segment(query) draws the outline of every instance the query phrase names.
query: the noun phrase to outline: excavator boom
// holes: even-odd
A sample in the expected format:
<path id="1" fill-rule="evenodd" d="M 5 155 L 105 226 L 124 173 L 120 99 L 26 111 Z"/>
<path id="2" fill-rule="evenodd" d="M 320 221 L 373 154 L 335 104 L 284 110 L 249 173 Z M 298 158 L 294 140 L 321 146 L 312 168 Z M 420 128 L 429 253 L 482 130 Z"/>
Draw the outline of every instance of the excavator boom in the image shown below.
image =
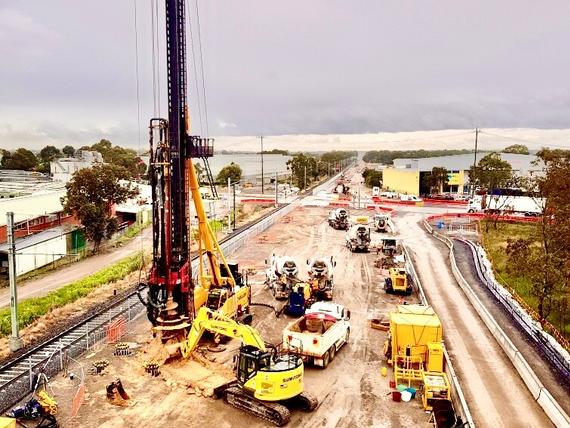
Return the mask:
<path id="1" fill-rule="evenodd" d="M 263 352 L 266 351 L 265 343 L 257 330 L 250 326 L 241 324 L 222 314 L 211 310 L 206 307 L 201 307 L 198 312 L 193 322 L 186 341 L 181 343 L 181 352 L 183 357 L 187 358 L 191 352 L 195 349 L 205 331 L 208 331 L 228 337 L 241 339 L 242 343 L 256 348 Z"/>

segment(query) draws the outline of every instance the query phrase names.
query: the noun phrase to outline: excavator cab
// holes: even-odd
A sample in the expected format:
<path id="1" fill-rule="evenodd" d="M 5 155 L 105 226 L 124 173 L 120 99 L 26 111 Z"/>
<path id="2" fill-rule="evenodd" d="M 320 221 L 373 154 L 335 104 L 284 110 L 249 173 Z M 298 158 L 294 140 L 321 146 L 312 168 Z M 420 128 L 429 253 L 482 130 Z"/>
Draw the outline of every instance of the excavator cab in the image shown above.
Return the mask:
<path id="1" fill-rule="evenodd" d="M 265 401 L 278 401 L 287 400 L 298 396 L 303 393 L 303 364 L 302 359 L 295 355 L 277 355 L 269 351 L 264 351 L 249 345 L 241 346 L 237 368 L 237 378 L 240 385 L 252 392 L 255 398 Z"/>

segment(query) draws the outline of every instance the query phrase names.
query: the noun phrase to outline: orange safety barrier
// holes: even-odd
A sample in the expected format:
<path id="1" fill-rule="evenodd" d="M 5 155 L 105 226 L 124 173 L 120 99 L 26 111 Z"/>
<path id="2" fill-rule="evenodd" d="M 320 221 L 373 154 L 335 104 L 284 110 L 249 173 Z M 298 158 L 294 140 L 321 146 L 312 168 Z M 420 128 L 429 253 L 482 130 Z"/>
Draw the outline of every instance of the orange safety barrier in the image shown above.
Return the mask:
<path id="1" fill-rule="evenodd" d="M 266 198 L 250 198 L 248 199 L 241 199 L 241 202 L 244 203 L 275 203 L 275 199 L 273 197 L 272 199 Z"/>
<path id="2" fill-rule="evenodd" d="M 76 417 L 84 401 L 85 397 L 85 384 L 82 382 L 79 387 L 74 396 L 72 402 L 71 416 L 72 418 Z"/>
<path id="3" fill-rule="evenodd" d="M 488 219 L 495 220 L 498 218 L 499 221 L 514 222 L 525 222 L 530 223 L 539 222 L 542 217 L 504 215 L 494 215 L 482 213 L 447 213 L 445 214 L 441 214 L 429 216 L 425 219 L 429 222 L 440 219 L 453 218 L 466 218 L 475 220 Z"/>
<path id="4" fill-rule="evenodd" d="M 346 207 L 350 206 L 350 202 L 330 202 L 328 205 L 328 206 L 333 207 Z"/>
<path id="5" fill-rule="evenodd" d="M 125 334 L 126 330 L 126 320 L 123 316 L 119 317 L 107 326 L 106 331 L 107 343 L 112 343 L 116 342 Z"/>

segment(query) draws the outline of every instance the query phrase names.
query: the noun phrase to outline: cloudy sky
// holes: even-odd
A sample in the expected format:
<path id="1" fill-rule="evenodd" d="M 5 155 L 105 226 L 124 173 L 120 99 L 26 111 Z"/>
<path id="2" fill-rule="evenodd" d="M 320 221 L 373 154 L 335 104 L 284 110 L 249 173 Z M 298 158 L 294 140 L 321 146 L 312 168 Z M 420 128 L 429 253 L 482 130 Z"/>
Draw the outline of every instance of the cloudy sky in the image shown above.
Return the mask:
<path id="1" fill-rule="evenodd" d="M 254 141 L 241 136 L 308 134 L 381 134 L 397 141 L 389 132 L 484 128 L 570 128 L 570 56 L 568 52 L 570 4 L 567 0 L 514 0 L 465 2 L 454 0 L 322 0 L 277 2 L 260 0 L 198 0 L 209 135 L 241 137 L 221 139 L 227 147 L 239 148 L 239 141 Z M 134 13 L 134 0 L 99 0 L 95 2 L 64 0 L 0 1 L 0 148 L 24 146 L 39 148 L 47 144 L 81 146 L 105 137 L 119 144 L 138 147 Z M 151 20 L 151 0 L 137 0 L 142 148 L 146 147 L 147 123 L 153 112 Z M 206 133 L 204 108 L 199 115 L 197 89 L 203 102 L 202 79 L 194 76 L 194 64 L 190 59 L 190 99 L 194 132 Z M 569 132 L 503 131 L 512 138 L 532 138 L 537 132 L 542 143 L 568 141 Z M 198 52 L 196 0 L 188 0 L 194 44 Z M 316 141 L 349 145 L 350 138 L 319 136 L 305 139 L 308 145 Z M 161 76 L 164 81 L 164 49 L 161 45 Z M 163 27 L 163 1 L 159 1 L 161 31 Z M 166 110 L 163 87 L 161 111 Z M 196 55 L 198 72 L 202 68 Z"/>

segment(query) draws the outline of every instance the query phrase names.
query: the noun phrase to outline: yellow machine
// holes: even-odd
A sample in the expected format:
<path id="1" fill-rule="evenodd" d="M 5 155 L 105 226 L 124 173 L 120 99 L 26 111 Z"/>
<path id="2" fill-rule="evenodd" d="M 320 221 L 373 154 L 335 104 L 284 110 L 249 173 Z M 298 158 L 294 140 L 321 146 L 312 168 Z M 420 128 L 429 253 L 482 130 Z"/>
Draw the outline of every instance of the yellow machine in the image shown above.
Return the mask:
<path id="1" fill-rule="evenodd" d="M 241 324 L 226 316 L 201 306 L 191 326 L 187 341 L 182 343 L 182 355 L 186 358 L 196 347 L 205 331 L 233 338 L 239 338 L 242 342 L 239 354 L 235 357 L 237 380 L 215 389 L 216 396 L 223 397 L 225 402 L 237 408 L 265 419 L 279 426 L 285 425 L 291 418 L 289 407 L 297 407 L 304 411 L 313 411 L 319 403 L 313 396 L 303 391 L 304 366 L 301 357 L 293 354 L 279 355 L 275 347 L 267 348 L 259 333 L 253 327 Z"/>
<path id="2" fill-rule="evenodd" d="M 390 333 L 384 348 L 384 354 L 393 365 L 396 384 L 409 384 L 413 382 L 422 383 L 424 387 L 423 403 L 425 410 L 431 410 L 433 401 L 439 399 L 450 400 L 450 388 L 447 376 L 444 370 L 444 364 L 442 338 L 442 327 L 438 316 L 430 306 L 416 305 L 398 305 L 395 312 L 390 313 Z"/>
<path id="3" fill-rule="evenodd" d="M 388 270 L 389 274 L 385 281 L 385 289 L 386 293 L 391 294 L 400 294 L 409 295 L 412 293 L 413 289 L 411 280 L 404 267 L 393 267 Z"/>
<path id="4" fill-rule="evenodd" d="M 199 266 L 198 283 L 194 291 L 194 303 L 196 311 L 204 305 L 213 310 L 218 310 L 225 315 L 246 322 L 252 320 L 249 315 L 250 297 L 250 289 L 235 277 L 241 277 L 238 271 L 228 264 L 208 220 L 204 207 L 196 171 L 192 161 L 188 160 L 188 169 L 189 185 L 198 221 L 198 235 L 197 240 L 198 246 Z"/>

